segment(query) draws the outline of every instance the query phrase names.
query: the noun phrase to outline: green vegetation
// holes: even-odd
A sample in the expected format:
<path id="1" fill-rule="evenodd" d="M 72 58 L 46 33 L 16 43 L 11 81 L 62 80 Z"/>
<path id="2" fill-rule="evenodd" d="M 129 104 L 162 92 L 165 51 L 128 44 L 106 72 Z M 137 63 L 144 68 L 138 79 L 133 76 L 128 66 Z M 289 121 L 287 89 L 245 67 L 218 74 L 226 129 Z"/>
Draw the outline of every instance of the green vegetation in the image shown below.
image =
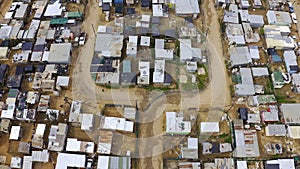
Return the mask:
<path id="1" fill-rule="evenodd" d="M 265 32 L 264 28 L 260 28 L 259 31 L 259 35 L 262 36 L 263 36 Z"/>
<path id="2" fill-rule="evenodd" d="M 175 45 L 174 53 L 175 51 L 174 60 L 175 63 L 177 66 L 180 62 L 180 44 L 179 40 L 176 40 Z"/>
<path id="3" fill-rule="evenodd" d="M 229 88 L 230 89 L 230 93 L 231 97 L 234 97 L 235 95 L 234 86 L 232 85 L 230 85 Z"/>
<path id="4" fill-rule="evenodd" d="M 156 87 L 152 85 L 148 85 L 150 86 L 143 87 L 144 89 L 152 91 L 152 90 L 156 90 L 167 91 L 173 89 L 168 87 L 169 86 L 157 87 Z"/>
<path id="5" fill-rule="evenodd" d="M 198 69 L 200 68 L 204 68 L 205 72 L 206 73 L 202 75 L 198 75 L 197 71 L 196 73 L 196 77 L 198 85 L 197 85 L 200 90 L 205 88 L 205 87 L 209 81 L 208 69 L 207 65 L 202 63 L 198 63 Z"/>
<path id="6" fill-rule="evenodd" d="M 187 76 L 187 83 L 182 83 L 181 85 L 183 89 L 183 90 L 188 91 L 196 90 L 197 88 L 196 84 L 194 83 L 192 83 L 192 76 L 188 75 Z"/>
<path id="7" fill-rule="evenodd" d="M 232 143 L 232 137 L 229 133 L 229 135 L 225 140 L 225 142 L 230 143 Z"/>
<path id="8" fill-rule="evenodd" d="M 265 94 L 274 94 L 274 89 L 273 84 L 271 78 L 271 77 L 266 80 Z"/>
<path id="9" fill-rule="evenodd" d="M 296 103 L 296 101 L 294 100 L 289 99 L 288 96 L 284 95 L 276 95 L 277 102 L 280 103 Z"/>
<path id="10" fill-rule="evenodd" d="M 227 133 L 222 134 L 218 135 L 219 138 L 226 138 L 230 135 Z"/>
<path id="11" fill-rule="evenodd" d="M 225 33 L 226 29 L 226 24 L 224 22 L 220 21 L 219 21 L 222 34 L 223 33 Z"/>
<path id="12" fill-rule="evenodd" d="M 200 89 L 200 90 L 205 88 L 205 87 L 208 82 L 208 74 L 207 73 L 204 75 L 198 75 L 197 73 L 197 77 L 196 75 L 198 89 Z"/>

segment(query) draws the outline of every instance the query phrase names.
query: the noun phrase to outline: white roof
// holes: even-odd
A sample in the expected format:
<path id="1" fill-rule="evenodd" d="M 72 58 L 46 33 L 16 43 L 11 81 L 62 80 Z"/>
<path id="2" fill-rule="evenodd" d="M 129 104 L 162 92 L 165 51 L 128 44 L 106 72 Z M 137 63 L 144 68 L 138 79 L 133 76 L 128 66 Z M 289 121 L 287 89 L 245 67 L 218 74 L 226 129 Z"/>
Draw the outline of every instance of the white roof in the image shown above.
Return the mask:
<path id="1" fill-rule="evenodd" d="M 150 15 L 142 15 L 141 22 L 150 22 L 150 17 L 151 19 Z"/>
<path id="2" fill-rule="evenodd" d="M 123 46 L 123 43 L 124 35 L 106 34 L 97 34 L 95 45 L 95 52 L 100 52 L 103 56 L 110 57 L 120 57 L 121 55 L 121 50 Z"/>
<path id="3" fill-rule="evenodd" d="M 102 156 L 98 156 L 98 162 L 97 169 L 130 169 L 131 167 L 131 157 L 126 157 L 108 156 L 104 156 L 100 155 Z"/>
<path id="4" fill-rule="evenodd" d="M 253 85 L 253 79 L 252 75 L 251 70 L 250 68 L 240 68 L 240 72 L 241 76 L 242 84 Z"/>
<path id="5" fill-rule="evenodd" d="M 67 138 L 67 140 L 66 151 L 79 152 L 80 152 L 80 147 L 81 141 L 79 141 L 75 138 Z"/>
<path id="6" fill-rule="evenodd" d="M 103 116 L 104 120 L 102 124 L 100 124 L 104 130 L 105 129 L 118 130 L 132 132 L 133 130 L 133 125 L 134 123 L 130 121 L 126 121 L 126 119 L 124 118 L 111 117 L 107 117 Z"/>
<path id="7" fill-rule="evenodd" d="M 35 135 L 44 135 L 45 130 L 46 126 L 46 124 L 38 124 L 36 130 Z"/>
<path id="8" fill-rule="evenodd" d="M 32 54 L 30 60 L 32 62 L 40 62 L 43 56 L 43 52 L 32 52 Z"/>
<path id="9" fill-rule="evenodd" d="M 268 68 L 266 67 L 252 67 L 251 70 L 252 68 L 252 73 L 254 77 L 269 76 Z"/>
<path id="10" fill-rule="evenodd" d="M 93 126 L 93 121 L 94 117 L 93 114 L 82 114 L 81 131 L 82 130 L 90 130 Z"/>
<path id="11" fill-rule="evenodd" d="M 106 33 L 107 27 L 105 26 L 98 26 L 97 34 L 98 33 Z"/>
<path id="12" fill-rule="evenodd" d="M 140 76 L 138 76 L 137 83 L 140 84 L 149 84 L 150 74 L 150 62 L 146 61 L 139 61 L 139 66 Z"/>
<path id="13" fill-rule="evenodd" d="M 285 124 L 300 124 L 300 114 L 299 112 L 300 108 L 300 104 L 281 104 L 281 111 L 283 114 Z"/>
<path id="14" fill-rule="evenodd" d="M 153 83 L 162 83 L 164 82 L 165 64 L 165 60 L 155 60 L 154 70 L 153 75 Z"/>
<path id="15" fill-rule="evenodd" d="M 251 22 L 253 24 L 257 24 L 264 25 L 264 23 L 263 16 L 261 15 L 249 15 L 249 20 L 251 25 Z"/>
<path id="16" fill-rule="evenodd" d="M 188 140 L 188 146 L 186 146 L 190 149 L 198 149 L 198 138 L 188 138 L 187 142 Z"/>
<path id="17" fill-rule="evenodd" d="M 267 17 L 268 23 L 271 25 L 284 25 L 288 26 L 292 23 L 290 15 L 288 12 L 278 11 L 273 11 L 269 10 L 266 15 Z"/>
<path id="18" fill-rule="evenodd" d="M 81 101 L 73 100 L 71 106 L 71 112 L 69 113 L 79 114 L 81 109 Z"/>
<path id="19" fill-rule="evenodd" d="M 143 46 L 150 46 L 150 37 L 145 36 L 141 36 L 141 40 L 140 45 Z"/>
<path id="20" fill-rule="evenodd" d="M 294 51 L 290 50 L 291 51 L 284 51 L 283 56 L 284 56 L 284 60 L 286 65 L 286 70 L 287 68 L 288 73 L 296 72 L 295 70 L 291 70 L 290 66 L 298 66 L 297 60 L 297 56 L 296 56 Z"/>
<path id="21" fill-rule="evenodd" d="M 172 60 L 173 58 L 173 50 L 159 49 L 155 49 L 155 58 L 157 59 L 161 59 Z"/>
<path id="22" fill-rule="evenodd" d="M 162 17 L 163 15 L 163 11 L 162 4 L 153 4 L 152 6 L 153 16 L 155 16 Z"/>
<path id="23" fill-rule="evenodd" d="M 18 7 L 14 16 L 14 18 L 21 19 L 25 17 L 25 13 L 27 12 L 28 4 L 21 4 L 19 8 Z"/>
<path id="24" fill-rule="evenodd" d="M 166 132 L 169 133 L 183 134 L 190 133 L 191 131 L 191 122 L 189 121 L 183 121 L 183 115 L 182 113 L 172 112 L 166 112 Z"/>
<path id="25" fill-rule="evenodd" d="M 58 76 L 57 79 L 56 85 L 61 86 L 69 86 L 69 82 L 70 78 L 69 76 Z"/>
<path id="26" fill-rule="evenodd" d="M 238 10 L 239 12 L 240 18 L 241 16 L 241 21 L 244 22 L 249 22 L 249 15 L 248 10 Z"/>
<path id="27" fill-rule="evenodd" d="M 32 156 L 24 156 L 23 159 L 23 164 L 22 168 L 25 169 L 31 169 L 32 167 Z"/>
<path id="28" fill-rule="evenodd" d="M 136 108 L 125 107 L 124 110 L 124 117 L 128 119 L 134 120 L 136 116 Z"/>
<path id="29" fill-rule="evenodd" d="M 48 162 L 49 160 L 49 154 L 48 150 L 44 150 L 40 151 L 32 151 L 32 161 L 35 162 Z"/>
<path id="30" fill-rule="evenodd" d="M 265 130 L 266 136 L 286 136 L 286 130 L 285 125 L 281 124 L 269 124 L 269 125 L 265 127 Z"/>
<path id="31" fill-rule="evenodd" d="M 137 46 L 138 40 L 138 36 L 129 36 L 129 43 L 131 43 L 135 45 L 136 46 Z"/>
<path id="32" fill-rule="evenodd" d="M 300 139 L 300 126 L 288 126 L 287 130 L 288 132 L 288 136 L 293 139 Z"/>
<path id="33" fill-rule="evenodd" d="M 219 122 L 201 122 L 201 132 L 219 132 Z"/>
<path id="34" fill-rule="evenodd" d="M 49 53 L 48 62 L 51 63 L 59 63 L 68 64 L 70 61 L 70 52 L 72 47 L 71 43 L 61 43 L 59 44 L 51 44 Z"/>
<path id="35" fill-rule="evenodd" d="M 62 13 L 61 3 L 58 2 L 60 1 L 56 1 L 56 2 L 52 4 L 48 4 L 48 5 L 44 14 L 45 17 L 60 16 Z"/>
<path id="36" fill-rule="evenodd" d="M 86 155 L 74 154 L 62 153 L 58 153 L 57 161 L 55 169 L 67 169 L 67 167 L 76 167 L 83 168 L 85 167 L 86 159 Z"/>
<path id="37" fill-rule="evenodd" d="M 12 140 L 18 140 L 20 136 L 21 126 L 12 126 L 9 139 Z"/>
<path id="38" fill-rule="evenodd" d="M 252 62 L 250 54 L 248 47 L 244 46 L 242 47 L 235 47 L 229 48 L 230 55 L 230 59 L 232 63 L 233 66 L 237 66 L 250 63 Z"/>
<path id="39" fill-rule="evenodd" d="M 155 49 L 164 49 L 164 39 L 155 39 Z"/>
<path id="40" fill-rule="evenodd" d="M 8 106 L 7 110 L 2 110 L 1 113 L 1 118 L 4 118 L 13 119 L 14 116 L 15 104 L 8 104 Z"/>
<path id="41" fill-rule="evenodd" d="M 183 60 L 191 60 L 192 58 L 192 52 L 191 43 L 191 39 L 179 39 L 180 43 L 180 59 Z"/>
<path id="42" fill-rule="evenodd" d="M 295 165 L 294 159 L 278 159 L 276 160 L 269 160 L 265 162 L 268 164 L 279 164 L 279 168 L 282 169 L 295 169 L 294 163 Z"/>
<path id="43" fill-rule="evenodd" d="M 237 161 L 237 169 L 248 169 L 247 162 L 248 161 Z"/>
<path id="44" fill-rule="evenodd" d="M 98 160 L 97 169 L 108 169 L 109 167 L 109 156 L 98 156 Z"/>
<path id="45" fill-rule="evenodd" d="M 2 26 L 0 29 L 0 39 L 8 39 L 10 36 L 12 30 L 12 26 Z"/>
<path id="46" fill-rule="evenodd" d="M 11 161 L 10 167 L 13 168 L 21 168 L 22 166 L 22 158 L 20 157 L 13 157 L 12 156 Z"/>
<path id="47" fill-rule="evenodd" d="M 260 56 L 258 46 L 249 46 L 249 50 L 251 58 L 254 59 L 260 59 Z"/>
<path id="48" fill-rule="evenodd" d="M 7 59 L 8 58 L 8 54 L 7 56 L 9 49 L 8 47 L 0 47 L 0 59 Z"/>
<path id="49" fill-rule="evenodd" d="M 15 12 L 6 12 L 6 15 L 5 13 L 4 19 L 11 19 L 14 13 Z"/>
<path id="50" fill-rule="evenodd" d="M 196 14 L 200 13 L 199 5 L 198 0 L 176 0 L 176 9 L 175 7 L 176 14 Z"/>

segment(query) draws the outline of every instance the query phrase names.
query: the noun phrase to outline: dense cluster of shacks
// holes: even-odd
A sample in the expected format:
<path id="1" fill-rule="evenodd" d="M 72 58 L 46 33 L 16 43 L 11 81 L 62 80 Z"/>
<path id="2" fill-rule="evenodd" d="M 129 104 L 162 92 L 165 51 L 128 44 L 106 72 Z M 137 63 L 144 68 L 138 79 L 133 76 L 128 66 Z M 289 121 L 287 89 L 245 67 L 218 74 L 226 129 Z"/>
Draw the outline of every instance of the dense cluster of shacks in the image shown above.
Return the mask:
<path id="1" fill-rule="evenodd" d="M 0 76 L 1 86 L 5 89 L 1 91 L 1 119 L 0 128 L 1 132 L 9 134 L 9 147 L 17 146 L 17 150 L 13 152 L 11 158 L 1 154 L 1 162 L 0 168 L 18 168 L 29 169 L 34 168 L 34 164 L 52 162 L 56 169 L 65 169 L 68 167 L 76 167 L 83 168 L 94 165 L 92 159 L 87 159 L 87 155 L 95 153 L 96 146 L 94 142 L 85 141 L 67 137 L 68 129 L 68 123 L 61 123 L 49 125 L 48 121 L 57 121 L 59 117 L 69 114 L 65 121 L 75 125 L 79 125 L 82 130 L 92 130 L 94 117 L 93 114 L 81 114 L 81 102 L 77 101 L 70 102 L 70 111 L 66 113 L 62 110 L 55 109 L 50 100 L 59 96 L 61 91 L 70 88 L 69 66 L 72 60 L 72 46 L 78 46 L 78 40 L 76 40 L 80 33 L 76 28 L 76 24 L 81 22 L 83 18 L 82 12 L 78 11 L 67 11 L 60 1 L 52 0 L 49 3 L 48 0 L 24 1 L 13 1 L 7 13 L 1 13 L 4 18 L 1 22 L 0 29 L 0 57 L 1 61 Z M 119 130 L 128 132 L 132 132 L 133 128 L 133 122 L 126 121 L 125 118 L 101 117 L 102 122 L 100 128 L 108 131 L 101 132 L 97 151 L 100 155 L 98 157 L 98 168 L 109 168 L 109 166 L 125 168 L 131 168 L 130 157 L 110 157 L 110 145 L 112 141 L 112 135 L 110 130 Z M 26 123 L 34 124 L 32 136 L 27 143 L 22 137 L 29 134 Z M 58 152 L 57 158 L 55 163 L 49 152 Z M 46 122 L 39 123 L 41 116 L 47 118 Z M 67 98 L 65 103 L 61 103 L 61 107 L 68 103 Z M 29 84 L 28 88 L 23 84 Z M 6 164 L 10 162 L 10 166 Z"/>
<path id="2" fill-rule="evenodd" d="M 132 107 L 123 107 L 123 117 L 114 117 L 84 113 L 81 109 L 83 102 L 74 100 L 70 102 L 70 110 L 66 112 L 53 108 L 50 101 L 51 97 L 59 96 L 61 90 L 68 89 L 70 85 L 69 68 L 72 58 L 72 47 L 77 46 L 76 37 L 80 34 L 72 30 L 83 18 L 81 11 L 69 11 L 58 1 L 37 0 L 32 2 L 28 1 L 14 1 L 1 22 L 0 31 L 0 59 L 7 64 L 0 64 L 0 84 L 7 87 L 8 91 L 3 91 L 4 100 L 0 102 L 1 112 L 0 130 L 4 133 L 9 133 L 10 144 L 17 144 L 19 154 L 10 158 L 11 166 L 1 165 L 0 168 L 16 168 L 31 169 L 35 163 L 42 163 L 53 162 L 50 152 L 58 152 L 55 169 L 63 169 L 70 167 L 84 168 L 96 165 L 98 169 L 131 168 L 131 152 L 127 152 L 122 156 L 111 156 L 115 130 L 127 133 L 134 132 L 134 121 L 136 117 L 136 109 Z M 216 154 L 232 152 L 235 158 L 248 158 L 260 156 L 259 142 L 257 130 L 263 129 L 261 123 L 265 124 L 265 135 L 271 137 L 286 137 L 290 139 L 300 139 L 300 116 L 298 112 L 300 104 L 292 103 L 277 104 L 277 97 L 273 94 L 267 94 L 263 85 L 255 84 L 255 80 L 261 78 L 269 78 L 273 88 L 279 89 L 292 82 L 292 92 L 299 93 L 300 77 L 297 59 L 297 42 L 290 28 L 294 21 L 288 12 L 280 11 L 284 2 L 273 0 L 267 1 L 269 9 L 265 16 L 255 14 L 247 8 L 263 8 L 262 1 L 254 0 L 251 5 L 248 0 L 243 0 L 238 3 L 222 0 L 217 0 L 216 4 L 226 8 L 224 13 L 225 35 L 229 46 L 231 72 L 235 84 L 233 89 L 236 96 L 242 98 L 236 101 L 245 105 L 238 108 L 239 118 L 232 122 L 233 134 L 233 143 L 203 142 L 200 150 L 198 137 L 188 137 L 183 139 L 177 159 L 176 166 L 180 168 L 200 169 L 201 164 L 204 168 L 234 168 L 243 169 L 247 168 L 247 161 L 230 158 L 215 158 L 212 162 L 200 164 L 199 153 L 206 154 Z M 170 85 L 173 77 L 166 70 L 168 61 L 174 60 L 174 48 L 170 48 L 165 44 L 179 42 L 179 61 L 186 64 L 186 70 L 192 72 L 197 71 L 197 61 L 206 62 L 206 57 L 201 55 L 201 48 L 192 44 L 192 37 L 200 44 L 201 38 L 197 33 L 196 28 L 189 24 L 191 18 L 196 18 L 200 12 L 198 0 L 181 0 L 177 1 L 163 0 L 141 0 L 141 8 L 146 9 L 152 9 L 153 15 L 135 15 L 134 0 L 100 0 L 102 10 L 106 15 L 107 21 L 114 12 L 117 16 L 128 15 L 114 20 L 115 27 L 105 26 L 99 26 L 97 31 L 94 55 L 90 69 L 92 76 L 97 84 L 106 84 L 147 85 L 151 84 Z M 176 136 L 191 134 L 193 125 L 197 115 L 179 112 L 166 112 L 165 139 L 176 140 Z M 90 131 L 100 128 L 97 143 L 81 140 L 77 138 L 67 137 L 69 130 L 68 123 L 77 126 L 84 131 Z M 169 27 L 163 29 L 161 26 L 170 9 L 174 9 L 176 15 L 185 17 L 187 21 L 179 30 L 175 29 L 172 20 L 168 20 Z M 267 169 L 276 168 L 295 168 L 295 159 L 284 159 L 266 160 L 263 166 Z M 22 125 L 15 125 L 17 120 L 34 124 L 34 131 L 30 142 L 20 141 L 22 136 Z M 200 122 L 200 133 L 220 133 L 219 122 Z M 37 123 L 37 117 L 42 113 L 50 121 L 58 120 L 58 116 L 64 116 L 67 122 L 55 124 Z M 265 65 L 259 63 L 263 53 L 268 56 L 268 65 L 284 62 L 285 69 L 279 69 L 273 70 Z M 273 155 L 283 154 L 283 144 L 271 143 L 264 146 Z M 30 82 L 30 90 L 22 90 L 23 85 L 26 80 Z M 97 166 L 91 158 L 92 154 L 97 154 Z M 6 163 L 6 156 L 0 156 L 0 163 Z M 264 40 L 264 47 L 254 44 Z M 99 126 L 95 126 L 96 117 L 100 119 Z M 292 145 L 287 151 L 295 153 Z M 66 104 L 70 101 L 65 97 Z M 10 67 L 15 67 L 12 73 Z M 155 50 L 146 50 L 152 47 Z"/>
<path id="3" fill-rule="evenodd" d="M 1 22 L 0 31 L 0 57 L 2 61 L 0 67 L 0 84 L 8 90 L 1 91 L 2 100 L 1 105 L 1 132 L 9 134 L 9 147 L 17 146 L 17 151 L 10 157 L 1 154 L 1 168 L 16 168 L 31 169 L 38 163 L 53 163 L 56 169 L 64 169 L 69 167 L 86 168 L 96 167 L 100 169 L 119 168 L 127 169 L 131 168 L 130 150 L 123 156 L 111 156 L 113 144 L 113 130 L 130 133 L 134 131 L 135 108 L 124 107 L 124 117 L 97 116 L 93 114 L 83 113 L 81 109 L 83 102 L 65 98 L 63 107 L 70 104 L 70 110 L 55 109 L 52 103 L 53 97 L 58 97 L 62 91 L 70 88 L 69 66 L 72 60 L 72 48 L 78 46 L 78 38 L 80 32 L 76 26 L 84 19 L 81 11 L 68 11 L 62 2 L 58 0 L 47 0 L 23 1 L 19 0 L 12 3 L 8 12 L 2 14 L 4 18 Z M 90 70 L 95 76 L 96 83 L 104 84 L 117 83 L 149 85 L 151 83 L 170 85 L 172 77 L 165 72 L 166 60 L 173 60 L 174 49 L 167 49 L 165 43 L 170 42 L 175 43 L 176 39 L 180 38 L 181 57 L 180 61 L 186 63 L 187 70 L 193 72 L 197 71 L 197 61 L 206 62 L 206 58 L 201 56 L 201 49 L 192 44 L 191 38 L 198 38 L 201 42 L 195 27 L 190 25 L 186 21 L 178 34 L 175 28 L 164 30 L 159 29 L 160 18 L 167 16 L 169 7 L 173 8 L 178 15 L 188 16 L 196 18 L 200 12 L 198 1 L 192 0 L 173 2 L 143 0 L 140 5 L 145 9 L 152 7 L 153 15 L 141 15 L 136 22 L 126 23 L 124 18 L 116 18 L 115 24 L 127 33 L 117 33 L 105 26 L 99 26 L 95 48 L 95 53 Z M 84 131 L 89 131 L 100 128 L 98 142 L 85 141 L 77 138 L 68 137 L 70 123 Z M 131 66 L 133 61 L 129 59 L 119 63 L 122 55 L 138 59 L 149 56 L 148 52 L 139 57 L 139 51 L 149 48 L 151 44 L 155 44 L 155 59 L 138 60 L 138 65 L 136 73 Z M 125 4 L 134 4 L 134 1 L 113 1 L 102 0 L 102 8 L 104 12 L 113 7 L 116 9 L 115 13 L 124 12 Z M 198 150 L 198 138 L 188 139 L 190 146 L 186 147 L 186 154 L 182 156 L 195 158 Z M 27 128 L 23 126 L 27 123 L 33 124 L 33 132 L 30 141 L 21 141 Z M 121 52 L 125 38 L 129 38 L 126 42 L 126 53 Z M 199 163 L 183 163 L 184 166 L 199 166 Z M 134 14 L 134 8 L 126 7 L 128 14 Z M 95 118 L 100 119 L 100 125 L 95 128 Z M 62 117 L 64 118 L 64 122 L 54 123 Z M 57 158 L 53 159 L 52 152 L 57 152 Z M 138 28 L 140 33 L 132 32 L 133 28 Z M 94 154 L 97 154 L 97 164 L 94 163 Z M 29 84 L 29 89 L 24 90 L 24 84 Z M 152 63 L 155 69 L 150 71 Z M 40 117 L 47 119 L 41 122 Z M 153 72 L 153 79 L 149 77 Z M 160 35 L 165 34 L 165 39 Z M 194 150 L 191 155 L 189 150 Z M 123 71 L 119 71 L 121 65 Z M 76 3 L 82 3 L 77 0 Z M 10 165 L 6 164 L 10 161 Z"/>
<path id="4" fill-rule="evenodd" d="M 185 9 L 185 5 L 176 4 L 176 14 L 180 15 L 189 16 L 190 20 L 178 20 L 174 17 L 169 16 L 167 8 L 162 9 L 162 6 L 167 7 L 169 3 L 159 2 L 153 4 L 153 14 L 135 14 L 133 11 L 124 17 L 115 18 L 113 25 L 109 26 L 99 26 L 97 30 L 94 55 L 90 69 L 91 74 L 97 84 L 106 85 L 114 85 L 118 84 L 125 85 L 134 85 L 145 86 L 152 85 L 169 86 L 175 79 L 174 75 L 170 73 L 170 64 L 177 59 L 182 63 L 186 63 L 186 68 L 187 72 L 196 72 L 198 68 L 197 62 L 201 62 L 206 63 L 206 57 L 202 55 L 202 51 L 199 44 L 202 42 L 200 34 L 191 22 L 192 16 L 199 13 L 199 9 L 192 11 Z M 160 6 L 161 10 L 155 11 L 155 6 Z M 104 5 L 107 3 L 103 1 L 102 10 L 105 10 Z M 196 43 L 192 43 L 192 39 L 197 39 Z M 176 52 L 179 47 L 181 52 Z M 142 0 L 142 5 L 145 3 Z M 111 6 L 111 3 L 106 4 Z M 195 3 L 194 1 L 189 1 Z"/>
<path id="5" fill-rule="evenodd" d="M 259 0 L 250 1 L 246 0 L 242 0 L 238 2 L 232 1 L 228 1 L 216 0 L 216 5 L 220 8 L 224 9 L 222 24 L 224 36 L 229 47 L 228 50 L 229 55 L 228 70 L 233 82 L 232 94 L 236 99 L 234 104 L 238 105 L 238 119 L 233 120 L 232 124 L 233 144 L 233 157 L 239 159 L 260 157 L 262 151 L 259 147 L 260 140 L 257 131 L 264 130 L 265 137 L 281 137 L 290 140 L 289 144 L 270 142 L 265 145 L 263 145 L 269 155 L 279 155 L 283 154 L 283 149 L 294 157 L 298 153 L 295 148 L 291 148 L 290 144 L 300 138 L 300 115 L 298 111 L 300 104 L 281 99 L 278 93 L 286 86 L 291 85 L 287 93 L 299 94 L 299 68 L 297 57 L 300 54 L 296 35 L 298 31 L 296 27 L 296 18 L 291 17 L 292 2 L 285 1 L 269 0 L 263 2 Z M 276 168 L 296 168 L 296 161 L 292 158 L 286 159 L 265 160 L 263 167 L 267 169 Z M 230 159 L 225 159 L 220 161 L 216 158 L 213 168 L 220 168 L 220 166 L 231 168 L 246 169 L 249 162 Z M 203 145 L 203 151 L 207 147 L 214 152 L 216 145 Z"/>

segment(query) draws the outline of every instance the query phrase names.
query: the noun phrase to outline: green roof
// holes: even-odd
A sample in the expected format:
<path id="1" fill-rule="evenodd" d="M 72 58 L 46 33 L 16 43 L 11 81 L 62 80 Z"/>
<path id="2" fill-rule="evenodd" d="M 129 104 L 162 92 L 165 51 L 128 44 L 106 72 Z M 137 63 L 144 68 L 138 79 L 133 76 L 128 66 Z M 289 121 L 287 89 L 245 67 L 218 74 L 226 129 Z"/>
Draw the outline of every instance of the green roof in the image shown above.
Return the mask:
<path id="1" fill-rule="evenodd" d="M 68 18 L 81 18 L 82 16 L 82 12 L 68 12 Z"/>
<path id="2" fill-rule="evenodd" d="M 68 20 L 68 18 L 52 18 L 50 21 L 50 25 L 62 25 L 67 24 Z"/>
<path id="3" fill-rule="evenodd" d="M 8 98 L 16 98 L 18 94 L 19 91 L 16 89 L 10 89 L 8 93 Z"/>
<path id="4" fill-rule="evenodd" d="M 284 82 L 284 80 L 281 72 L 277 71 L 276 70 L 273 74 L 275 82 Z"/>

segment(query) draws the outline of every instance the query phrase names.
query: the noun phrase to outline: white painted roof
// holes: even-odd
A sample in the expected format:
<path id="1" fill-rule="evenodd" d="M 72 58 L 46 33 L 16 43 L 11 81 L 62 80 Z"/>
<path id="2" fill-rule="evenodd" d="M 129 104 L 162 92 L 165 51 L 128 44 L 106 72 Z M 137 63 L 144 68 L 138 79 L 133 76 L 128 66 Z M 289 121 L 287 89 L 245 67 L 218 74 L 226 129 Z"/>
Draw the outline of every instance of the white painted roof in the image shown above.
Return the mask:
<path id="1" fill-rule="evenodd" d="M 218 132 L 220 131 L 219 126 L 219 122 L 201 122 L 201 132 Z"/>
<path id="2" fill-rule="evenodd" d="M 20 135 L 21 127 L 22 126 L 12 126 L 9 139 L 12 140 L 18 140 Z"/>
<path id="3" fill-rule="evenodd" d="M 57 161 L 55 169 L 67 169 L 67 167 L 76 167 L 83 168 L 85 167 L 86 159 L 86 155 L 74 154 L 62 153 L 58 153 Z"/>

